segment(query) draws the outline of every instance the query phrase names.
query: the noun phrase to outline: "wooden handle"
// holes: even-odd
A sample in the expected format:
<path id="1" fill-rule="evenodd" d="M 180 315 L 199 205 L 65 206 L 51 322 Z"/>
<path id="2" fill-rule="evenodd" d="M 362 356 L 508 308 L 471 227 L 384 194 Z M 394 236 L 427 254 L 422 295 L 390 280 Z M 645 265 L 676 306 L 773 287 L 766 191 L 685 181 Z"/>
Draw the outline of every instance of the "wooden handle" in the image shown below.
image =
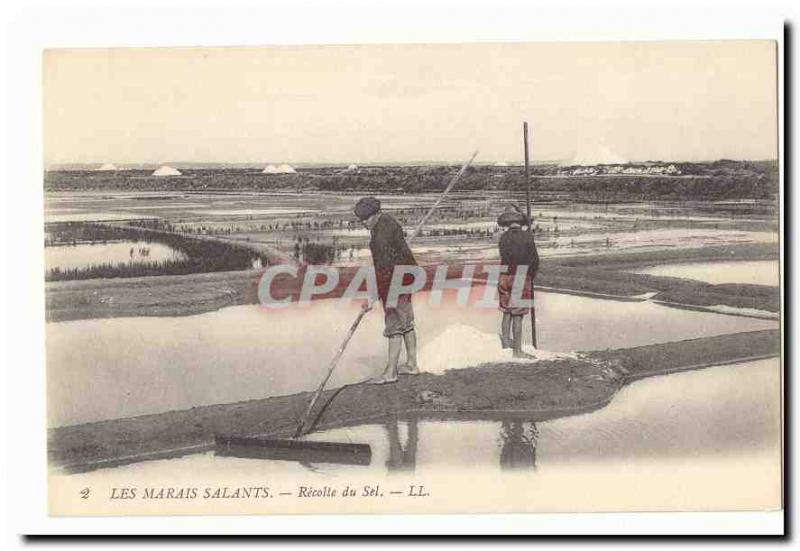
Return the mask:
<path id="1" fill-rule="evenodd" d="M 299 437 L 302 433 L 306 423 L 315 405 L 323 391 L 346 347 L 368 309 L 362 309 L 352 325 L 344 340 L 338 349 L 332 361 L 325 377 L 317 389 L 309 405 L 303 418 L 295 431 L 294 438 Z M 424 224 L 454 186 L 478 154 L 477 149 L 470 158 L 461 168 L 448 185 L 442 194 L 436 202 L 420 221 L 415 228 L 411 235 L 407 240 L 409 244 L 419 233 Z"/>
<path id="2" fill-rule="evenodd" d="M 460 178 L 465 172 L 479 152 L 476 150 L 467 162 L 463 165 L 459 171 L 452 179 L 440 197 L 423 217 L 412 232 L 406 242 L 410 244 L 419 233 L 427 220 L 441 203 Z"/>
<path id="3" fill-rule="evenodd" d="M 296 439 L 302 432 L 306 422 L 332 374 L 336 367 L 343 353 L 361 321 L 366 313 L 368 309 L 362 309 L 353 323 L 345 338 L 337 350 L 335 355 L 330 364 L 327 374 L 318 387 L 295 433 Z"/>

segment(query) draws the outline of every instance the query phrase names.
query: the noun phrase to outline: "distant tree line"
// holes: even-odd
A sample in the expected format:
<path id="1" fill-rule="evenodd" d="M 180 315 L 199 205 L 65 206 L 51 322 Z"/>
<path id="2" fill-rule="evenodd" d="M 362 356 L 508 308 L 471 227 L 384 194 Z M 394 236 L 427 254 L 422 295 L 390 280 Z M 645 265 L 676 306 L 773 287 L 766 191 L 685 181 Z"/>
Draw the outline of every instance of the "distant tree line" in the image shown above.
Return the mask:
<path id="1" fill-rule="evenodd" d="M 43 179 L 46 191 L 78 190 L 181 191 L 225 190 L 233 191 L 312 190 L 331 192 L 420 193 L 441 191 L 458 168 L 451 166 L 420 166 L 415 167 L 365 167 L 356 172 L 341 173 L 330 169 L 300 169 L 297 174 L 266 175 L 255 169 L 187 169 L 180 177 L 152 177 L 149 171 L 131 170 L 103 173 L 88 171 L 47 171 Z M 558 173 L 565 168 L 558 165 L 535 165 L 532 170 L 532 185 L 538 194 L 561 194 L 575 200 L 601 201 L 638 200 L 688 200 L 771 199 L 778 196 L 778 167 L 775 161 L 742 161 L 722 160 L 708 163 L 672 163 L 681 171 L 681 176 L 635 175 L 563 176 Z M 518 167 L 473 166 L 469 168 L 459 184 L 460 190 L 499 190 L 522 191 L 526 185 L 522 169 Z"/>

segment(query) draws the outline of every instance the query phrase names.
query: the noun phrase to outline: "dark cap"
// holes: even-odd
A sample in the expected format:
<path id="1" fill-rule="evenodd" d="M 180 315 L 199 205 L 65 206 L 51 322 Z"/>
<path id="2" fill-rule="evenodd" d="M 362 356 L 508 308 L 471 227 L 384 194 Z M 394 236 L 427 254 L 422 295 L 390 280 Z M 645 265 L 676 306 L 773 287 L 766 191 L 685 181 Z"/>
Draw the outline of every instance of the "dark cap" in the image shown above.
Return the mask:
<path id="1" fill-rule="evenodd" d="M 527 217 L 521 213 L 516 205 L 509 205 L 502 214 L 498 217 L 497 224 L 502 227 L 507 227 L 513 224 L 526 225 L 527 223 Z"/>
<path id="2" fill-rule="evenodd" d="M 354 213 L 360 220 L 364 220 L 381 211 L 381 205 L 379 200 L 374 197 L 364 197 L 357 202 L 354 208 Z"/>

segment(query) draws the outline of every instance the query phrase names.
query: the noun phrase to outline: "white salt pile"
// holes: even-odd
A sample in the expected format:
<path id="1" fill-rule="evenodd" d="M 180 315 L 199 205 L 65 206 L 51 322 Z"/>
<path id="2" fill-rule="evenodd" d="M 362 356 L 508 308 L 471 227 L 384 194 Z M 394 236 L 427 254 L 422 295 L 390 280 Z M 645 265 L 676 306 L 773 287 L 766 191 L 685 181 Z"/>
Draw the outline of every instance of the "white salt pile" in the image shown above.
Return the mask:
<path id="1" fill-rule="evenodd" d="M 523 350 L 529 354 L 535 356 L 535 360 L 519 359 L 513 358 L 511 349 L 503 349 L 498 335 L 483 332 L 471 326 L 460 324 L 450 326 L 442 333 L 430 342 L 423 345 L 418 353 L 418 362 L 421 369 L 426 372 L 440 374 L 449 369 L 465 368 L 489 362 L 511 362 L 530 363 L 538 361 L 577 357 L 573 354 L 561 353 L 535 349 L 531 346 L 523 346 Z"/>
<path id="2" fill-rule="evenodd" d="M 182 175 L 180 171 L 172 167 L 164 165 L 156 169 L 152 174 L 152 176 L 163 177 L 174 176 L 178 176 Z"/>
<path id="3" fill-rule="evenodd" d="M 292 174 L 297 172 L 293 167 L 285 163 L 278 166 L 271 164 L 265 167 L 262 173 L 269 174 Z"/>

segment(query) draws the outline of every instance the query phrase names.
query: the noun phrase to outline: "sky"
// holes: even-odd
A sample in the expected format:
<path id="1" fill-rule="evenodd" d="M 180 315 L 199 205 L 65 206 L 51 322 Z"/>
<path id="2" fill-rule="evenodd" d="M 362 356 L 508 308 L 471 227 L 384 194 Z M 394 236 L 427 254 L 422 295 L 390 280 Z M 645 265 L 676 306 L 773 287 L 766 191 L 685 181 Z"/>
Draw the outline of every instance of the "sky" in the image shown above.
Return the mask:
<path id="1" fill-rule="evenodd" d="M 47 49 L 43 56 L 44 165 L 72 163 L 158 163 L 203 162 L 256 163 L 346 163 L 434 161 L 463 162 L 477 148 L 479 162 L 522 162 L 522 121 L 530 123 L 532 160 L 584 163 L 658 160 L 777 159 L 777 99 L 776 44 L 770 41 L 671 42 L 317 46 L 225 48 Z"/>

